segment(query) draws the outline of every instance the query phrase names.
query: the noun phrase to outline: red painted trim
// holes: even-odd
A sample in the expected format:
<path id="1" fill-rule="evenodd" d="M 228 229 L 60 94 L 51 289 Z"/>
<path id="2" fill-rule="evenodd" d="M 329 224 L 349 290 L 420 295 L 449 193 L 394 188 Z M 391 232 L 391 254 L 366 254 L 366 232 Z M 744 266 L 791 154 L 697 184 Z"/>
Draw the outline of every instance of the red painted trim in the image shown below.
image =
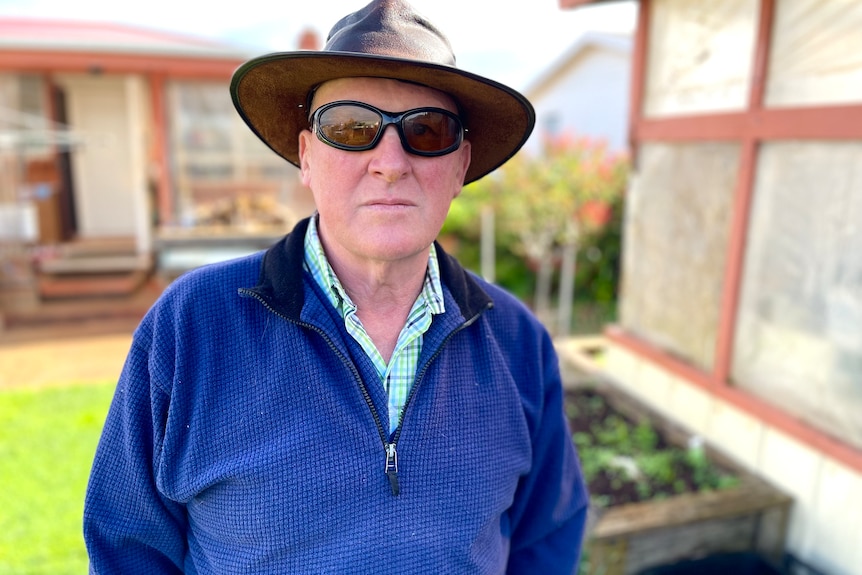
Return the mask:
<path id="1" fill-rule="evenodd" d="M 645 91 L 646 73 L 648 62 L 648 45 L 651 7 L 649 0 L 642 0 L 639 6 L 634 41 L 631 65 L 631 77 L 629 111 L 629 126 L 628 130 L 630 157 L 637 161 L 638 140 L 635 126 L 641 125 L 643 118 L 642 108 L 643 96 Z"/>
<path id="2" fill-rule="evenodd" d="M 718 383 L 713 379 L 710 374 L 680 360 L 676 360 L 663 349 L 633 335 L 629 333 L 619 325 L 609 325 L 605 327 L 604 333 L 608 340 L 622 345 L 653 363 L 682 379 L 697 383 L 701 388 L 710 389 L 718 387 Z"/>
<path id="3" fill-rule="evenodd" d="M 732 405 L 751 415 L 756 419 L 788 435 L 807 446 L 849 467 L 857 472 L 862 472 L 862 450 L 857 449 L 799 420 L 771 404 L 747 392 L 731 386 L 719 385 L 709 375 L 698 370 L 669 355 L 664 351 L 645 342 L 626 332 L 617 326 L 609 326 L 605 331 L 606 337 L 612 342 L 661 367 L 678 376 L 681 382 L 698 387 L 722 401 Z"/>
<path id="4" fill-rule="evenodd" d="M 229 79 L 243 60 L 224 58 L 198 58 L 183 56 L 171 56 L 93 53 L 77 53 L 58 51 L 14 51 L 0 51 L 0 70 L 14 72 L 73 72 L 118 74 L 139 73 L 143 74 L 156 73 L 187 78 L 210 78 Z"/>
<path id="5" fill-rule="evenodd" d="M 635 139 L 639 141 L 683 141 L 687 142 L 736 140 L 744 136 L 747 131 L 746 115 L 742 113 L 716 113 L 682 116 L 677 116 L 670 118 L 643 118 L 634 127 Z"/>
<path id="6" fill-rule="evenodd" d="M 155 169 L 154 180 L 156 188 L 156 208 L 158 215 L 159 225 L 171 224 L 174 220 L 174 210 L 170 171 L 167 112 L 165 100 L 165 83 L 163 75 L 152 75 L 149 79 L 153 119 L 153 139 L 151 151 L 151 162 Z"/>
<path id="7" fill-rule="evenodd" d="M 728 381 L 733 357 L 733 349 L 738 305 L 745 259 L 748 227 L 757 163 L 758 143 L 753 139 L 747 139 L 742 144 L 740 151 L 740 161 L 736 187 L 731 215 L 723 284 L 719 314 L 719 322 L 717 331 L 713 377 L 716 384 L 724 384 Z"/>
<path id="8" fill-rule="evenodd" d="M 858 140 L 862 137 L 862 105 L 839 105 L 828 107 L 787 108 L 764 111 L 752 120 L 755 122 L 760 121 L 761 125 L 755 131 L 755 125 L 750 128 L 762 140 L 814 139 Z"/>
<path id="9" fill-rule="evenodd" d="M 749 99 L 749 110 L 757 110 L 763 107 L 765 87 L 767 79 L 771 39 L 775 11 L 774 0 L 761 0 L 756 42 Z"/>
<path id="10" fill-rule="evenodd" d="M 748 128 L 740 150 L 740 160 L 730 225 L 716 344 L 715 361 L 713 366 L 714 380 L 722 384 L 728 382 L 732 364 L 736 324 L 746 250 L 747 235 L 757 170 L 758 144 L 756 131 Z M 774 13 L 774 0 L 761 0 L 760 10 L 748 107 L 750 112 L 755 113 L 762 109 L 770 52 Z"/>
<path id="11" fill-rule="evenodd" d="M 685 142 L 708 141 L 736 141 L 752 138 L 760 140 L 820 139 L 827 140 L 858 140 L 862 135 L 862 105 L 847 105 L 763 109 L 750 112 L 705 114 L 645 119 L 636 122 L 633 128 L 635 141 L 678 141 Z"/>

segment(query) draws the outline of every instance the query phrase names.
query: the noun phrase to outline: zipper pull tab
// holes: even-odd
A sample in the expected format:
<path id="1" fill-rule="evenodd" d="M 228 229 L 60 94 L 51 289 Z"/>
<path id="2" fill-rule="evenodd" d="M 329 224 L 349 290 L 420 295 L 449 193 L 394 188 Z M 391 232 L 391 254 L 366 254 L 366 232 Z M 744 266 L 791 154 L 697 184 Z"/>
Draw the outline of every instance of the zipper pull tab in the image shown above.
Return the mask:
<path id="1" fill-rule="evenodd" d="M 398 469 L 398 465 L 396 447 L 396 443 L 389 443 L 386 447 L 386 457 L 385 472 L 389 480 L 393 495 L 398 496 L 400 492 L 400 488 L 397 475 Z"/>

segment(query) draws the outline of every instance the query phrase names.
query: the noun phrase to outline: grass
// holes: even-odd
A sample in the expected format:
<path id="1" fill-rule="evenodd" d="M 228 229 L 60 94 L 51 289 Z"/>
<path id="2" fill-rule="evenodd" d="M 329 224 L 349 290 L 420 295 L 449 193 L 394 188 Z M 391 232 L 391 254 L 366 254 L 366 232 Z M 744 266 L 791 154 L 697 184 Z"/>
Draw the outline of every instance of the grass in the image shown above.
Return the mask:
<path id="1" fill-rule="evenodd" d="M 16 389 L 0 391 L 0 573 L 11 575 L 58 575 L 87 573 L 87 559 L 81 531 L 84 494 L 93 457 L 115 383 L 34 389 Z"/>

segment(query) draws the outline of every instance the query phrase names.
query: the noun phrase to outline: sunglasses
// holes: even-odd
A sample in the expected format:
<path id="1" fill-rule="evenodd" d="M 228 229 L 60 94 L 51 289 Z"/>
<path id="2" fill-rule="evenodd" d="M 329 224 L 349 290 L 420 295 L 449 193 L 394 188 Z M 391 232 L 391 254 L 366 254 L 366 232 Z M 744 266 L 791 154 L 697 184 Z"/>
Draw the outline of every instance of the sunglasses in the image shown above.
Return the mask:
<path id="1" fill-rule="evenodd" d="M 461 144 L 465 130 L 458 116 L 444 109 L 433 107 L 416 108 L 397 114 L 384 111 L 365 103 L 353 101 L 337 101 L 319 107 L 312 115 L 312 129 L 320 140 L 329 145 L 345 151 L 365 151 L 374 148 L 379 142 L 388 125 L 395 125 L 404 150 L 415 155 L 430 157 L 446 155 L 456 150 Z"/>

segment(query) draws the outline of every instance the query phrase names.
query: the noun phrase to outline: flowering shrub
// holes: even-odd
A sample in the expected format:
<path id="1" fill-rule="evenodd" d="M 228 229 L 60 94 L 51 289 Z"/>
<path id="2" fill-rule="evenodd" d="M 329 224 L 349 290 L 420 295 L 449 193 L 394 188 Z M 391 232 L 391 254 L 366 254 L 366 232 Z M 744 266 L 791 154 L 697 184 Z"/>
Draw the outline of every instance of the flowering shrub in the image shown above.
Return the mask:
<path id="1" fill-rule="evenodd" d="M 579 271 L 575 293 L 596 296 L 584 282 L 605 278 L 602 299 L 615 298 L 620 234 L 621 203 L 629 174 L 628 158 L 609 151 L 603 142 L 584 138 L 563 137 L 547 141 L 542 154 L 536 157 L 521 152 L 492 174 L 465 187 L 461 197 L 454 202 L 443 233 L 456 238 L 456 255 L 469 267 L 476 269 L 482 210 L 492 210 L 495 215 L 496 282 L 524 298 L 533 294 L 535 307 L 541 307 L 550 296 L 553 277 L 559 274 L 568 257 L 572 259 L 571 266 Z M 609 277 L 613 283 L 611 290 L 606 284 Z M 571 254 L 578 254 L 577 267 Z M 512 265 L 511 258 L 519 259 L 518 265 Z"/>
<path id="2" fill-rule="evenodd" d="M 623 194 L 628 174 L 628 164 L 626 158 L 610 153 L 603 142 L 589 139 L 565 137 L 547 141 L 542 156 L 518 155 L 500 169 L 495 191 L 501 221 L 500 225 L 515 233 L 520 240 L 517 248 L 527 257 L 538 262 L 558 246 L 569 243 L 577 243 L 584 235 L 597 230 L 609 221 L 611 203 Z"/>

